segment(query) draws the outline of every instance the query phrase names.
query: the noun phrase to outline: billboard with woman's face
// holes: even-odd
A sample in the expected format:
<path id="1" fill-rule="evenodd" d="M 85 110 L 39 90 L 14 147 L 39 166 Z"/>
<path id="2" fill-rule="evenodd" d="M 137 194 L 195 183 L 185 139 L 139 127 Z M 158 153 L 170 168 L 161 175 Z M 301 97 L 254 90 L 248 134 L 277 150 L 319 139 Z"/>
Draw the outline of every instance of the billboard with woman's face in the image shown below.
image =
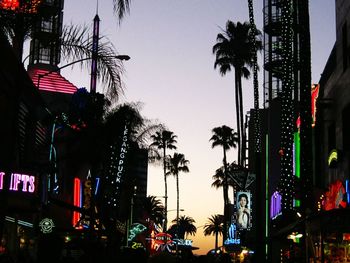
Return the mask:
<path id="1" fill-rule="evenodd" d="M 246 191 L 238 191 L 236 195 L 236 219 L 237 229 L 244 229 L 248 230 L 252 227 L 251 212 L 251 193 Z"/>

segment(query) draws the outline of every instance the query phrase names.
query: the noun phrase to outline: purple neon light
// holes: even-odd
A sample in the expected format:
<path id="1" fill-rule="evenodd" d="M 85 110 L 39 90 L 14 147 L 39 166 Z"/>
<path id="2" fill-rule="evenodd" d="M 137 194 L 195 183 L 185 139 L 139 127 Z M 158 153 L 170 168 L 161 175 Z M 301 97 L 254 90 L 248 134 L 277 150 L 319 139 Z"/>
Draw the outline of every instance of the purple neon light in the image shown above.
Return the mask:
<path id="1" fill-rule="evenodd" d="M 270 217 L 271 219 L 275 217 L 280 213 L 282 209 L 281 205 L 282 201 L 282 197 L 278 191 L 275 191 L 271 197 L 270 215 Z"/>

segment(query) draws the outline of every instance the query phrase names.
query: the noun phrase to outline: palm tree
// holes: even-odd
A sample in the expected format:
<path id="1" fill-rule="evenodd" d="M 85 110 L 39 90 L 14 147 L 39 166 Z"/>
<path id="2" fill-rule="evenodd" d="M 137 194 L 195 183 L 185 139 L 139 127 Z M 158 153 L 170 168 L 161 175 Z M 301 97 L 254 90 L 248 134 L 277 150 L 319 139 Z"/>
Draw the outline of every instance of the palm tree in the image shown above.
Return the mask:
<path id="1" fill-rule="evenodd" d="M 212 149 L 220 145 L 223 149 L 223 155 L 224 177 L 224 186 L 223 184 L 224 192 L 224 215 L 225 219 L 224 224 L 224 240 L 226 239 L 227 225 L 227 224 L 229 220 L 228 210 L 227 212 L 229 202 L 228 195 L 228 188 L 227 161 L 226 152 L 231 148 L 236 148 L 238 140 L 237 135 L 237 133 L 231 128 L 227 126 L 223 125 L 224 126 L 214 128 L 212 131 L 213 134 L 209 141 L 212 141 Z"/>
<path id="2" fill-rule="evenodd" d="M 195 221 L 192 217 L 189 217 L 184 215 L 177 218 L 176 218 L 173 220 L 172 221 L 173 225 L 170 227 L 169 232 L 176 235 L 179 239 L 183 239 L 186 238 L 187 240 L 187 236 L 188 234 L 192 235 L 195 235 L 197 230 L 196 226 L 194 225 Z"/>
<path id="3" fill-rule="evenodd" d="M 243 126 L 243 110 L 242 87 L 242 76 L 247 79 L 251 74 L 246 66 L 252 66 L 252 58 L 253 54 L 252 49 L 252 44 L 249 36 L 251 28 L 250 24 L 245 22 L 243 24 L 239 22 L 236 24 L 228 19 L 226 24 L 226 28 L 223 32 L 218 34 L 216 39 L 217 43 L 214 45 L 212 50 L 216 57 L 214 65 L 215 70 L 218 66 L 221 75 L 224 75 L 234 68 L 235 72 L 235 91 L 236 113 L 238 137 L 238 164 L 242 164 L 242 160 Z M 256 35 L 261 32 L 256 31 Z"/>
<path id="4" fill-rule="evenodd" d="M 214 180 L 211 186 L 217 189 L 222 188 L 223 190 L 223 196 L 225 197 L 224 187 L 225 177 L 224 166 L 223 166 L 219 168 L 215 171 L 215 173 L 212 177 L 213 181 Z M 229 177 L 227 178 L 228 184 L 228 186 L 231 186 L 234 190 L 235 188 L 235 186 L 233 180 Z M 228 169 L 230 167 L 229 163 L 228 165 Z"/>
<path id="5" fill-rule="evenodd" d="M 162 224 L 164 217 L 164 207 L 161 201 L 155 196 L 148 196 L 146 197 L 145 197 L 142 203 L 142 207 L 144 215 L 144 218 L 148 221 L 153 221 L 155 224 L 160 225 Z"/>
<path id="6" fill-rule="evenodd" d="M 223 232 L 223 228 L 224 216 L 219 214 L 214 214 L 216 215 L 212 215 L 211 218 L 208 218 L 208 222 L 204 225 L 204 235 L 207 236 L 211 235 L 215 235 L 215 250 L 219 249 L 218 248 L 218 238 L 220 234 L 221 236 Z"/>
<path id="7" fill-rule="evenodd" d="M 98 70 L 99 74 L 97 76 L 100 81 L 106 85 L 106 94 L 110 100 L 115 101 L 118 99 L 119 95 L 123 94 L 123 87 L 121 79 L 121 75 L 125 71 L 122 62 L 114 57 L 118 54 L 110 40 L 105 36 L 100 36 L 97 59 Z M 0 10 L 0 32 L 3 33 L 12 45 L 20 61 L 22 61 L 23 47 L 25 41 L 30 39 L 30 36 L 33 32 L 34 24 L 41 16 L 40 12 L 35 14 Z M 92 43 L 92 39 L 91 35 L 92 29 L 86 26 L 71 25 L 64 25 L 59 41 L 63 60 L 68 63 L 86 58 L 91 57 Z M 91 60 L 83 60 L 79 66 L 89 69 L 91 68 Z M 125 11 L 126 5 L 121 9 Z"/>
<path id="8" fill-rule="evenodd" d="M 189 161 L 185 159 L 185 158 L 184 154 L 178 153 L 174 153 L 173 156 L 168 159 L 169 173 L 168 171 L 167 175 L 171 174 L 175 176 L 176 180 L 177 200 L 177 206 L 176 208 L 177 214 L 176 218 L 179 219 L 179 173 L 182 172 L 187 173 L 189 172 L 189 168 L 188 167 Z"/>
<path id="9" fill-rule="evenodd" d="M 119 21 L 120 22 L 124 17 L 126 13 L 129 13 L 130 9 L 130 4 L 131 0 L 113 0 L 113 6 L 114 10 L 118 17 Z"/>
<path id="10" fill-rule="evenodd" d="M 121 60 L 115 58 L 118 53 L 110 40 L 105 36 L 100 36 L 98 49 L 97 60 L 98 72 L 97 77 L 105 86 L 105 94 L 110 101 L 115 102 L 119 96 L 123 94 L 123 85 L 121 80 L 121 76 L 124 72 L 124 68 Z M 91 34 L 88 33 L 92 31 L 91 27 L 70 24 L 63 27 L 62 34 L 60 39 L 61 47 L 61 55 L 66 63 L 77 61 L 90 57 L 93 43 Z M 92 61 L 90 59 L 84 60 L 80 63 L 80 67 L 90 70 Z"/>
<path id="11" fill-rule="evenodd" d="M 167 172 L 166 157 L 167 159 L 166 151 L 167 149 L 172 150 L 176 150 L 177 147 L 175 146 L 177 136 L 172 132 L 165 129 L 161 130 L 163 131 L 158 131 L 154 134 L 150 136 L 153 141 L 150 145 L 150 149 L 155 148 L 161 150 L 162 150 L 162 154 L 161 158 L 163 162 L 164 181 L 165 187 L 165 193 L 164 197 L 165 201 L 164 212 L 165 219 L 164 226 L 164 231 L 166 231 L 167 227 L 167 197 L 168 199 L 167 192 Z"/>

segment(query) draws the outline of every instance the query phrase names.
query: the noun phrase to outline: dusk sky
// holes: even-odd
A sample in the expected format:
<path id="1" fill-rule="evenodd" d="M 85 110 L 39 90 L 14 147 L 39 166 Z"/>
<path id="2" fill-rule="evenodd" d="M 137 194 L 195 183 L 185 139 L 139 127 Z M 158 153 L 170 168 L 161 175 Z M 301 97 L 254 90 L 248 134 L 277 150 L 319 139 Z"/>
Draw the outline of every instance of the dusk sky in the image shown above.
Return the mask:
<path id="1" fill-rule="evenodd" d="M 101 20 L 100 33 L 111 40 L 119 54 L 127 54 L 132 58 L 124 63 L 126 72 L 123 76 L 125 87 L 125 96 L 120 102 L 142 102 L 144 106 L 141 112 L 147 118 L 159 120 L 178 136 L 178 152 L 183 153 L 190 162 L 189 167 L 190 173 L 180 175 L 180 208 L 185 210 L 181 214 L 195 218 L 197 229 L 196 237 L 189 236 L 193 241 L 193 246 L 201 248 L 195 254 L 204 254 L 214 247 L 214 237 L 203 237 L 203 226 L 211 215 L 223 213 L 223 205 L 222 190 L 217 190 L 211 187 L 214 171 L 222 165 L 222 148 L 212 149 L 209 141 L 213 127 L 226 125 L 236 129 L 234 97 L 234 74 L 230 73 L 223 77 L 213 67 L 215 58 L 211 48 L 215 44 L 217 35 L 225 25 L 226 21 L 241 22 L 248 21 L 247 0 L 131 0 L 131 13 L 119 24 L 112 11 L 112 0 L 100 0 L 98 12 Z M 311 39 L 312 45 L 312 81 L 317 84 L 335 40 L 335 0 L 310 0 Z M 84 24 L 91 25 L 96 12 L 96 0 L 65 0 L 64 23 Z M 164 196 L 164 184 L 162 168 L 150 166 L 148 173 L 148 195 Z M 74 71 L 67 69 L 61 73 L 78 87 L 89 87 L 89 72 L 81 71 L 76 67 Z M 174 177 L 169 177 L 168 183 L 169 195 L 168 213 L 169 221 L 176 217 L 176 187 Z M 243 82 L 245 112 L 253 106 L 253 96 L 252 79 Z M 254 0 L 257 29 L 263 30 L 263 0 Z M 259 71 L 260 105 L 262 107 L 263 70 Z M 228 162 L 236 161 L 236 152 L 228 152 Z M 259 61 L 262 70 L 262 58 L 260 54 Z"/>

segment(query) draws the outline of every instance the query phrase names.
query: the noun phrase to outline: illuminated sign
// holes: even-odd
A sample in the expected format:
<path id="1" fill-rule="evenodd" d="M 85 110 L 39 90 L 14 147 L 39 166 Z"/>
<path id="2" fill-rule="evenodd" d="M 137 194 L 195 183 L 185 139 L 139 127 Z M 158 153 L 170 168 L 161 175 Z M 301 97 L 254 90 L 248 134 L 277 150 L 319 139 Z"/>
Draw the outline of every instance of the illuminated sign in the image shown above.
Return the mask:
<path id="1" fill-rule="evenodd" d="M 328 210 L 336 209 L 342 207 L 342 208 L 346 208 L 347 204 L 344 200 L 346 195 L 346 192 L 344 187 L 341 181 L 337 180 L 336 182 L 332 183 L 329 187 L 329 191 L 326 192 L 324 196 L 325 196 L 323 203 L 323 209 L 327 211 Z"/>
<path id="2" fill-rule="evenodd" d="M 81 192 L 80 179 L 78 178 L 74 178 L 74 192 L 73 205 L 79 207 L 81 207 Z M 81 215 L 79 212 L 75 211 L 73 212 L 73 216 L 72 223 L 73 227 L 76 227 L 78 223 L 81 216 Z M 76 228 L 80 228 L 82 227 L 78 227 Z"/>
<path id="3" fill-rule="evenodd" d="M 129 234 L 128 241 L 133 241 L 137 236 L 138 235 L 145 231 L 146 229 L 147 231 L 147 227 L 139 223 L 134 223 L 133 225 L 132 223 L 130 230 L 129 229 Z"/>
<path id="4" fill-rule="evenodd" d="M 314 84 L 312 85 L 311 96 L 311 105 L 312 123 L 312 127 L 314 127 L 316 123 L 316 109 L 317 111 L 316 103 L 319 93 L 319 84 Z"/>
<path id="5" fill-rule="evenodd" d="M 235 224 L 231 224 L 229 228 L 228 234 L 228 239 L 225 240 L 224 244 L 227 245 L 236 245 L 241 243 L 240 239 L 238 238 L 237 237 L 237 231 L 236 231 L 237 229 Z"/>
<path id="6" fill-rule="evenodd" d="M 52 232 L 53 231 L 53 227 L 55 227 L 55 226 L 52 219 L 46 218 L 45 218 L 41 220 L 39 224 L 40 229 L 42 233 L 47 234 Z"/>
<path id="7" fill-rule="evenodd" d="M 154 236 L 154 240 L 156 244 L 168 244 L 172 243 L 172 236 L 170 234 L 162 232 L 163 233 L 159 233 Z"/>
<path id="8" fill-rule="evenodd" d="M 27 175 L 28 174 L 11 173 L 10 178 L 10 184 L 8 185 L 4 185 L 5 180 L 5 176 L 7 176 L 4 172 L 0 172 L 0 190 L 6 189 L 11 191 L 18 192 L 25 192 L 34 193 L 35 191 L 35 176 Z"/>
<path id="9" fill-rule="evenodd" d="M 270 218 L 273 219 L 277 217 L 277 216 L 281 214 L 282 210 L 282 206 L 281 205 L 282 201 L 282 197 L 279 192 L 275 191 L 271 197 L 270 214 Z"/>
<path id="10" fill-rule="evenodd" d="M 125 126 L 124 131 L 122 139 L 122 143 L 120 151 L 119 160 L 117 170 L 116 182 L 120 183 L 121 181 L 122 174 L 124 170 L 124 160 L 126 156 L 127 150 L 128 144 L 127 146 L 128 136 L 128 129 L 126 125 Z"/>
<path id="11" fill-rule="evenodd" d="M 235 216 L 238 230 L 239 229 L 243 229 L 248 230 L 252 227 L 251 208 L 251 195 L 249 191 L 238 191 L 236 197 L 236 205 Z"/>
<path id="12" fill-rule="evenodd" d="M 178 245 L 183 246 L 193 247 L 192 246 L 192 240 L 182 239 L 173 239 L 173 242 Z"/>
<path id="13" fill-rule="evenodd" d="M 129 246 L 133 249 L 137 249 L 144 248 L 143 244 L 139 242 L 132 242 L 131 246 Z"/>
<path id="14" fill-rule="evenodd" d="M 331 166 L 337 163 L 338 159 L 338 154 L 337 149 L 336 151 L 335 149 L 331 151 L 328 158 L 328 165 Z"/>

